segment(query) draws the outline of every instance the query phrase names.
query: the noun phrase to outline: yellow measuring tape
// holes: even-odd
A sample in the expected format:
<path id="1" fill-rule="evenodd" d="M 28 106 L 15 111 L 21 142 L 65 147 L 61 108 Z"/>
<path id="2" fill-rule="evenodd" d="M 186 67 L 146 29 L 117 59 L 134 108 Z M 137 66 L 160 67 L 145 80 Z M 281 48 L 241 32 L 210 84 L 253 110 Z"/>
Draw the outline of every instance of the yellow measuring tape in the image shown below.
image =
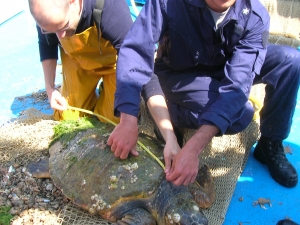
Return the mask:
<path id="1" fill-rule="evenodd" d="M 117 125 L 117 124 L 107 118 L 103 116 L 88 110 L 83 109 L 75 107 L 69 106 L 68 105 L 68 109 L 80 111 L 88 114 L 94 115 L 102 119 L 103 119 L 112 124 L 115 126 Z M 137 142 L 139 145 L 140 146 L 150 155 L 156 160 L 163 169 L 165 169 L 165 167 L 163 163 L 152 153 L 149 149 L 138 140 Z"/>

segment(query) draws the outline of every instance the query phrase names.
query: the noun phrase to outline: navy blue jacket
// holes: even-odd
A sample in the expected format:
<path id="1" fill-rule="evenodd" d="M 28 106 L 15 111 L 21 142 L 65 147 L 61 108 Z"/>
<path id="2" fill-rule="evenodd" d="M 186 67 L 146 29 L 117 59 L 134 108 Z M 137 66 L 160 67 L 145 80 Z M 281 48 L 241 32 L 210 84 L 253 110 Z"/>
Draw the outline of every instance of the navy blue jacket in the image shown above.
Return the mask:
<path id="1" fill-rule="evenodd" d="M 215 124 L 223 134 L 233 121 L 229 120 L 240 111 L 247 101 L 255 74 L 259 74 L 266 55 L 266 49 L 270 19 L 266 10 L 258 0 L 237 0 L 229 10 L 223 22 L 215 29 L 214 21 L 204 0 L 148 0 L 126 37 L 120 50 L 117 65 L 117 90 L 115 96 L 115 113 L 124 112 L 136 116 L 138 115 L 141 88 L 152 76 L 154 68 L 154 61 L 153 56 L 156 43 L 168 34 L 170 44 L 166 44 L 164 53 L 156 59 L 156 71 L 160 69 L 157 65 L 165 64 L 164 70 L 168 70 L 171 77 L 173 71 L 196 69 L 206 71 L 222 69 L 221 76 L 214 77 L 222 82 L 219 90 L 220 96 L 202 115 L 202 119 L 209 124 Z"/>
<path id="2" fill-rule="evenodd" d="M 111 42 L 115 49 L 118 51 L 123 41 L 133 22 L 132 21 L 129 8 L 125 0 L 106 0 L 104 4 L 101 21 L 101 34 L 103 38 Z M 46 59 L 58 59 L 58 50 L 59 40 L 55 34 L 42 34 L 39 27 L 37 27 L 38 33 L 39 42 L 40 60 L 42 61 Z M 94 25 L 94 21 L 92 13 L 94 8 L 95 8 L 96 0 L 83 0 L 83 7 L 81 17 L 77 28 L 75 33 L 77 34 L 82 32 Z"/>

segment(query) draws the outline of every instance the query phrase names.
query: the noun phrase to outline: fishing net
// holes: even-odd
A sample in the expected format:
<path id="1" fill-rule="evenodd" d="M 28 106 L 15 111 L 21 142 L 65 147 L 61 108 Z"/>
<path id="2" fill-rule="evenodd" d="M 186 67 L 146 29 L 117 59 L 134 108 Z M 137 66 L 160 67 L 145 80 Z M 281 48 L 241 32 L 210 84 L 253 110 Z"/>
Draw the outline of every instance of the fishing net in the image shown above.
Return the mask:
<path id="1" fill-rule="evenodd" d="M 300 1 L 298 0 L 260 0 L 265 7 L 269 13 L 271 18 L 270 25 L 270 34 L 283 36 L 287 38 L 292 38 L 297 40 L 300 41 L 300 35 L 299 31 L 300 23 Z"/>

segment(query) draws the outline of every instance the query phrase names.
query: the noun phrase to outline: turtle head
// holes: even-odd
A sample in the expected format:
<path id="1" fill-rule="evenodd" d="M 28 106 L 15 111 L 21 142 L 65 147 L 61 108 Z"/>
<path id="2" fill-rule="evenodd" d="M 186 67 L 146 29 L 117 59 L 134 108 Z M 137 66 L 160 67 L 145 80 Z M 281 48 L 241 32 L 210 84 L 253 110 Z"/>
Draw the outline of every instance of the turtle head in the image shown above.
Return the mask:
<path id="1" fill-rule="evenodd" d="M 154 202 L 154 205 L 158 213 L 159 217 L 160 224 L 165 224 L 169 225 L 173 224 L 188 225 L 207 225 L 208 221 L 204 214 L 195 201 L 187 186 L 176 186 L 170 182 L 163 179 L 157 193 L 156 198 Z"/>

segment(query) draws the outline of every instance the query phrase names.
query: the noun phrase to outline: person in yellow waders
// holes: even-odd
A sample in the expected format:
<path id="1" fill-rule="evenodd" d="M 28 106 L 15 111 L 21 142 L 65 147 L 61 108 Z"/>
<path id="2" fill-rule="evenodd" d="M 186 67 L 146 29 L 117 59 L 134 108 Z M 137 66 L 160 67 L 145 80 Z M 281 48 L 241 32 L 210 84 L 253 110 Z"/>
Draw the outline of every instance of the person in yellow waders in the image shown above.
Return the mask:
<path id="1" fill-rule="evenodd" d="M 60 38 L 61 48 L 61 57 L 63 68 L 63 84 L 61 90 L 62 96 L 65 96 L 69 105 L 80 108 L 91 110 L 115 122 L 118 123 L 119 119 L 113 115 L 113 110 L 114 94 L 116 87 L 115 69 L 116 57 L 116 51 L 110 43 L 102 38 L 98 42 L 97 28 L 93 26 L 81 33 L 67 38 Z M 53 117 L 58 120 L 62 119 L 78 117 L 78 111 L 69 110 L 61 111 L 56 110 Z M 101 77 L 104 85 L 99 98 L 96 96 L 95 90 Z M 101 54 L 98 52 L 100 47 Z"/>
<path id="2" fill-rule="evenodd" d="M 125 0 L 95 1 L 97 0 L 53 0 L 47 1 L 29 0 L 29 7 L 33 16 L 37 23 L 37 28 L 39 40 L 40 60 L 41 58 L 45 79 L 46 90 L 50 101 L 51 106 L 54 110 L 54 120 L 73 119 L 83 116 L 82 112 L 67 109 L 67 105 L 93 111 L 116 123 L 119 123 L 119 118 L 114 116 L 113 109 L 114 99 L 114 95 L 116 88 L 116 67 L 117 51 L 132 23 L 130 12 Z M 54 84 L 55 80 L 56 64 L 58 57 L 58 45 L 60 50 L 62 65 L 62 71 L 63 77 L 62 86 L 60 91 L 56 90 Z M 99 98 L 96 92 L 96 88 L 102 78 L 103 86 Z M 94 12 L 95 7 L 98 14 Z"/>

